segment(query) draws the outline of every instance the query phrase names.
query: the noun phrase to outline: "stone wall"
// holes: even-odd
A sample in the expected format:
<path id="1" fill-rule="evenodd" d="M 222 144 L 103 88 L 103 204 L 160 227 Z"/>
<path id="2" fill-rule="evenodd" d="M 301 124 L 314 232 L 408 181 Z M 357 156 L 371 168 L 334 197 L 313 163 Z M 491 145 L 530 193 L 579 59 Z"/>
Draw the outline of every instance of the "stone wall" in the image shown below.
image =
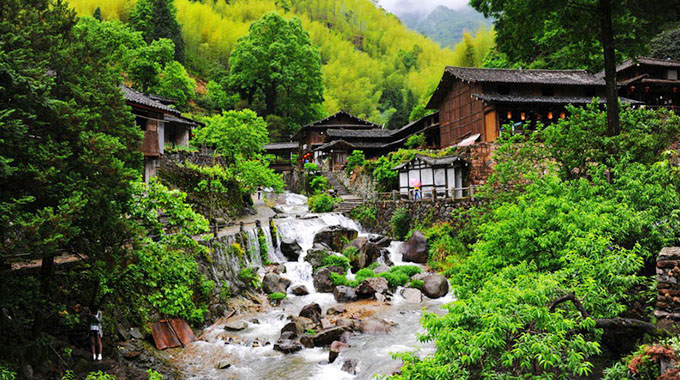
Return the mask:
<path id="1" fill-rule="evenodd" d="M 473 185 L 476 186 L 482 185 L 486 183 L 488 178 L 492 172 L 496 162 L 493 159 L 493 154 L 497 147 L 498 146 L 494 143 L 483 142 L 468 146 L 451 148 L 451 155 L 456 155 L 460 157 L 470 164 L 466 178 L 465 186 Z"/>
<path id="2" fill-rule="evenodd" d="M 387 235 L 391 235 L 391 219 L 394 212 L 400 208 L 407 208 L 411 217 L 411 227 L 423 222 L 429 223 L 456 222 L 452 216 L 455 210 L 466 210 L 481 203 L 479 199 L 440 199 L 435 201 L 428 200 L 420 201 L 387 201 L 369 202 L 365 203 L 375 207 L 377 216 L 375 226 L 364 226 L 369 232 Z"/>
<path id="3" fill-rule="evenodd" d="M 662 249 L 657 258 L 656 279 L 657 277 L 657 297 L 656 308 L 654 313 L 657 318 L 660 325 L 671 325 L 680 322 L 680 247 L 667 247 Z"/>

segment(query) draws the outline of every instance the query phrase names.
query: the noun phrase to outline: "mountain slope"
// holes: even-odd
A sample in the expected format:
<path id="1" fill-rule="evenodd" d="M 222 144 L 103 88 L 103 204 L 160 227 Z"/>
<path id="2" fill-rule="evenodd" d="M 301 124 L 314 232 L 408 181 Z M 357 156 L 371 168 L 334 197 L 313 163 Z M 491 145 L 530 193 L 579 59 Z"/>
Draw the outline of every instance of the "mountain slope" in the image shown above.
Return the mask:
<path id="1" fill-rule="evenodd" d="M 288 17 L 299 17 L 315 45 L 321 50 L 325 90 L 324 107 L 329 114 L 342 109 L 378 123 L 386 123 L 398 116 L 402 119 L 419 100 L 434 89 L 446 65 L 457 65 L 464 61 L 463 55 L 441 47 L 435 42 L 407 28 L 394 16 L 377 7 L 369 0 L 244 0 L 195 2 L 190 0 L 174 0 L 186 45 L 187 65 L 191 71 L 205 79 L 226 69 L 229 55 L 239 37 L 247 34 L 250 23 L 257 20 L 265 13 L 275 11 Z M 67 0 L 82 15 L 90 15 L 99 6 L 104 19 L 126 20 L 135 0 Z"/>
<path id="2" fill-rule="evenodd" d="M 443 47 L 452 47 L 461 40 L 465 31 L 473 32 L 481 27 L 491 27 L 491 20 L 485 19 L 482 14 L 469 7 L 465 7 L 458 10 L 453 10 L 443 6 L 439 6 L 427 15 L 412 13 L 398 16 L 411 29 L 417 31 L 439 43 Z"/>

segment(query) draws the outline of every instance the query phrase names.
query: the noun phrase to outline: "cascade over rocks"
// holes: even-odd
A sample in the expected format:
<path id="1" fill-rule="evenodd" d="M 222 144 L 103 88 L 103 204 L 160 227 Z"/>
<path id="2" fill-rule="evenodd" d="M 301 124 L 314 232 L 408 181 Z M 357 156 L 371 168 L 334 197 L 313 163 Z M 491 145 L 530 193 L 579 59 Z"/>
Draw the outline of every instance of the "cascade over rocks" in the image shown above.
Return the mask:
<path id="1" fill-rule="evenodd" d="M 448 293 L 449 289 L 449 284 L 447 279 L 443 276 L 435 274 L 429 274 L 422 279 L 424 283 L 422 291 L 427 297 L 435 299 L 444 296 Z"/>
<path id="2" fill-rule="evenodd" d="M 356 293 L 359 298 L 377 298 L 376 295 L 383 295 L 389 291 L 389 287 L 388 283 L 386 279 L 382 277 L 373 277 L 362 281 L 356 289 Z"/>
<path id="3" fill-rule="evenodd" d="M 282 277 L 275 273 L 269 273 L 264 276 L 262 283 L 262 287 L 263 291 L 269 294 L 274 293 L 286 293 L 287 289 L 290 285 L 291 281 L 287 279 Z"/>
<path id="4" fill-rule="evenodd" d="M 342 350 L 349 348 L 350 346 L 344 342 L 338 341 L 333 341 L 330 346 L 329 353 L 329 362 L 332 363 L 336 360 Z"/>
<path id="5" fill-rule="evenodd" d="M 323 243 L 315 243 L 312 248 L 309 249 L 304 259 L 305 261 L 309 262 L 313 269 L 323 266 L 323 259 L 328 256 L 333 255 L 340 255 L 334 251 L 327 245 Z"/>
<path id="6" fill-rule="evenodd" d="M 313 285 L 317 292 L 322 293 L 332 293 L 334 289 L 334 285 L 331 277 L 331 273 L 341 274 L 341 275 L 345 274 L 345 269 L 340 267 L 334 266 L 330 266 L 325 268 L 320 269 L 313 274 Z"/>
<path id="7" fill-rule="evenodd" d="M 285 238 L 281 241 L 280 247 L 282 254 L 290 261 L 297 261 L 302 251 L 301 247 L 296 240 Z"/>
<path id="8" fill-rule="evenodd" d="M 336 286 L 333 292 L 334 297 L 336 301 L 341 303 L 352 302 L 357 300 L 357 295 L 355 289 L 351 287 L 340 285 L 341 286 Z"/>
<path id="9" fill-rule="evenodd" d="M 402 244 L 400 249 L 403 256 L 403 261 L 419 263 L 423 264 L 427 262 L 427 244 L 425 236 L 421 232 L 416 230 L 412 234 L 410 238 L 404 243 Z"/>
<path id="10" fill-rule="evenodd" d="M 349 360 L 345 360 L 341 368 L 341 370 L 348 373 L 352 375 L 356 375 L 357 371 L 358 361 L 354 359 L 347 359 Z"/>
<path id="11" fill-rule="evenodd" d="M 322 316 L 322 311 L 320 305 L 316 303 L 312 303 L 303 307 L 298 316 L 308 318 L 315 323 L 320 323 Z"/>
<path id="12" fill-rule="evenodd" d="M 317 232 L 314 238 L 314 243 L 324 243 L 334 251 L 341 251 L 344 247 L 343 240 L 351 241 L 357 238 L 358 234 L 358 230 L 351 229 L 341 226 L 336 225 L 326 227 Z"/>

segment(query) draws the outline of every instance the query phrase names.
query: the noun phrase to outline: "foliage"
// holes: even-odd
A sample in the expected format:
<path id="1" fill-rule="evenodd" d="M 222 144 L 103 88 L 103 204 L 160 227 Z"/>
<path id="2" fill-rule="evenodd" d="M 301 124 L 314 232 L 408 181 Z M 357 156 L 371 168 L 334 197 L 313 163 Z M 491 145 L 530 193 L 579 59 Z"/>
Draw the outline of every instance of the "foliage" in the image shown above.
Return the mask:
<path id="1" fill-rule="evenodd" d="M 174 59 L 180 62 L 184 62 L 184 41 L 181 32 L 180 26 L 177 20 L 177 10 L 172 0 L 139 0 L 131 11 L 129 17 L 130 25 L 136 30 L 141 32 L 145 40 L 149 43 L 159 39 L 168 39 L 172 41 L 174 45 Z"/>
<path id="2" fill-rule="evenodd" d="M 422 290 L 422 289 L 424 285 L 424 281 L 422 280 L 412 280 L 408 285 L 408 287 L 414 288 Z"/>
<path id="3" fill-rule="evenodd" d="M 351 174 L 355 168 L 363 166 L 365 159 L 364 152 L 360 150 L 353 150 L 351 154 L 347 158 L 347 164 L 346 169 L 348 174 Z"/>
<path id="4" fill-rule="evenodd" d="M 482 223 L 476 222 L 477 239 L 468 254 L 461 255 L 449 272 L 458 300 L 447 307 L 449 312 L 444 316 L 428 315 L 422 320 L 427 332 L 421 339 L 435 342 L 438 351 L 433 356 L 421 359 L 409 354 L 402 356 L 406 363 L 397 379 L 432 378 L 459 378 L 548 379 L 586 376 L 592 372 L 591 358 L 601 353 L 602 330 L 595 328 L 595 319 L 621 317 L 633 303 L 647 304 L 652 293 L 645 290 L 650 282 L 641 275 L 643 266 L 654 262 L 654 256 L 661 247 L 677 244 L 680 237 L 677 232 L 680 182 L 675 168 L 655 154 L 673 141 L 678 121 L 665 111 L 625 110 L 622 114 L 622 133 L 610 138 L 600 111 L 593 106 L 577 111 L 561 125 L 563 137 L 549 126 L 537 132 L 537 138 L 524 139 L 521 155 L 508 154 L 504 144 L 517 144 L 516 140 L 503 140 L 496 159 L 504 172 L 500 184 L 512 180 L 511 162 L 517 167 L 516 178 L 537 156 L 556 163 L 557 170 L 529 170 L 521 191 L 513 191 L 511 195 L 489 192 L 486 196 L 491 205 Z M 564 303 L 549 311 L 549 305 L 564 294 L 574 294 L 591 316 L 586 318 L 572 304 Z M 430 231 L 436 239 L 452 236 L 448 227 Z M 577 151 L 589 158 L 586 162 L 580 161 Z M 620 374 L 621 365 L 609 371 Z M 589 130 L 590 143 L 582 135 Z"/>
<path id="5" fill-rule="evenodd" d="M 344 249 L 342 253 L 344 257 L 345 257 L 351 262 L 356 261 L 360 253 L 359 249 L 357 247 L 353 246 L 349 246 Z"/>
<path id="6" fill-rule="evenodd" d="M 309 33 L 311 44 L 320 51 L 322 78 L 324 93 L 323 107 L 329 114 L 341 109 L 382 124 L 388 110 L 393 109 L 392 117 L 408 116 L 414 104 L 405 100 L 409 97 L 419 101 L 435 88 L 446 65 L 458 66 L 465 60 L 460 52 L 442 48 L 435 42 L 408 28 L 395 17 L 368 0 L 304 1 L 253 0 L 245 1 L 210 1 L 174 0 L 186 47 L 186 65 L 190 72 L 222 85 L 219 73 L 224 71 L 238 39 L 249 33 L 249 25 L 273 10 L 286 17 L 295 16 L 301 19 L 302 27 Z M 69 0 L 69 4 L 75 8 L 81 16 L 90 16 L 98 6 L 105 20 L 129 20 L 132 0 L 109 0 L 105 2 L 92 0 Z M 477 32 L 474 47 L 483 58 L 485 45 Z M 417 45 L 421 52 L 409 57 Z M 396 93 L 394 83 L 404 84 Z M 389 121 L 390 125 L 403 123 Z"/>
<path id="7" fill-rule="evenodd" d="M 398 172 L 393 169 L 396 166 L 404 162 L 409 161 L 414 158 L 416 153 L 422 154 L 426 152 L 405 149 L 401 149 L 395 152 L 391 152 L 386 155 L 380 157 L 376 162 L 375 167 L 372 173 L 376 184 L 376 188 L 380 191 L 390 191 L 397 188 L 398 184 Z"/>
<path id="8" fill-rule="evenodd" d="M 319 194 L 327 190 L 328 190 L 329 187 L 327 178 L 326 178 L 322 176 L 315 176 L 311 179 L 310 184 L 310 190 L 312 194 Z"/>
<path id="9" fill-rule="evenodd" d="M 333 272 L 330 273 L 331 280 L 334 286 L 343 286 L 354 287 L 358 286 L 358 282 L 355 280 L 351 280 L 347 279 L 345 275 L 338 274 Z"/>
<path id="10" fill-rule="evenodd" d="M 152 370 L 153 369 L 148 369 L 147 372 L 148 380 L 162 380 L 164 379 L 163 375 L 162 375 L 156 371 Z"/>
<path id="11" fill-rule="evenodd" d="M 419 267 L 411 265 L 404 265 L 402 266 L 395 266 L 389 269 L 390 271 L 378 274 L 378 276 L 383 277 L 387 280 L 388 284 L 391 288 L 395 288 L 399 286 L 404 286 L 410 281 L 410 277 L 421 272 L 422 271 Z"/>
<path id="12" fill-rule="evenodd" d="M 287 295 L 284 293 L 279 292 L 275 292 L 268 295 L 268 298 L 272 301 L 279 301 L 287 298 Z"/>
<path id="13" fill-rule="evenodd" d="M 426 141 L 425 142 L 425 137 L 423 133 L 419 133 L 413 135 L 408 138 L 405 144 L 406 147 L 410 149 L 416 149 L 424 146 Z"/>
<path id="14" fill-rule="evenodd" d="M 320 104 L 323 100 L 323 89 L 321 67 L 321 57 L 318 50 L 312 46 L 309 35 L 303 28 L 300 20 L 296 18 L 287 20 L 276 13 L 267 13 L 258 21 L 251 24 L 248 34 L 238 40 L 229 58 L 230 73 L 228 81 L 230 89 L 235 91 L 263 116 L 276 115 L 285 119 L 287 123 L 294 125 L 303 125 L 318 119 L 322 116 Z"/>
<path id="15" fill-rule="evenodd" d="M 601 42 L 601 31 L 600 18 L 592 16 L 603 11 L 599 9 L 599 0 L 582 1 L 577 5 L 565 0 L 516 1 L 510 2 L 499 0 L 472 0 L 471 5 L 477 10 L 495 19 L 496 41 L 498 50 L 502 53 L 513 63 L 518 63 L 524 67 L 535 68 L 570 69 L 588 69 L 599 72 L 603 67 L 603 50 Z M 677 20 L 680 4 L 676 1 L 660 3 L 639 0 L 628 0 L 617 3 L 612 9 L 613 30 L 617 57 L 633 57 L 643 55 L 651 38 L 658 33 L 666 20 Z M 527 22 L 528 18 L 537 22 Z"/>
<path id="16" fill-rule="evenodd" d="M 314 195 L 308 199 L 308 204 L 309 208 L 312 212 L 317 213 L 331 212 L 338 201 L 339 200 L 330 195 L 325 193 Z"/>
<path id="17" fill-rule="evenodd" d="M 269 259 L 268 252 L 268 245 L 266 237 L 263 230 L 262 229 L 258 229 L 258 237 L 259 253 L 261 260 L 264 265 L 268 265 L 271 263 Z"/>
<path id="18" fill-rule="evenodd" d="M 650 56 L 661 59 L 665 59 L 680 60 L 680 27 L 675 27 L 661 32 L 650 41 Z"/>
<path id="19" fill-rule="evenodd" d="M 2 366 L 0 366 L 0 380 L 15 380 L 16 378 L 16 373 L 13 372 L 6 368 Z"/>
<path id="20" fill-rule="evenodd" d="M 319 166 L 313 163 L 309 162 L 304 164 L 304 168 L 305 172 L 309 175 L 314 175 L 318 174 L 319 170 Z"/>
<path id="21" fill-rule="evenodd" d="M 166 64 L 163 70 L 159 75 L 158 85 L 152 88 L 152 92 L 163 97 L 165 97 L 176 100 L 178 105 L 184 105 L 195 97 L 195 89 L 196 85 L 194 80 L 190 77 L 184 67 L 178 61 L 173 61 Z"/>
<path id="22" fill-rule="evenodd" d="M 410 214 L 408 208 L 399 208 L 394 211 L 391 219 L 392 233 L 395 240 L 403 240 L 409 232 L 410 228 Z"/>
<path id="23" fill-rule="evenodd" d="M 252 268 L 243 268 L 239 273 L 239 278 L 243 281 L 249 286 L 250 286 L 255 289 L 258 289 L 261 285 L 261 284 L 260 280 L 255 272 Z"/>
<path id="24" fill-rule="evenodd" d="M 364 203 L 354 208 L 351 212 L 350 215 L 352 219 L 358 221 L 363 227 L 367 228 L 371 228 L 375 226 L 377 221 L 377 208 L 373 205 L 366 203 Z"/>
<path id="25" fill-rule="evenodd" d="M 226 303 L 233 295 L 233 293 L 230 285 L 226 281 L 224 282 L 223 282 L 220 288 L 220 299 L 221 301 Z"/>
<path id="26" fill-rule="evenodd" d="M 346 272 L 350 267 L 350 260 L 348 257 L 344 256 L 332 255 L 328 255 L 322 259 L 322 263 L 324 267 L 329 266 L 334 266 L 344 268 Z"/>

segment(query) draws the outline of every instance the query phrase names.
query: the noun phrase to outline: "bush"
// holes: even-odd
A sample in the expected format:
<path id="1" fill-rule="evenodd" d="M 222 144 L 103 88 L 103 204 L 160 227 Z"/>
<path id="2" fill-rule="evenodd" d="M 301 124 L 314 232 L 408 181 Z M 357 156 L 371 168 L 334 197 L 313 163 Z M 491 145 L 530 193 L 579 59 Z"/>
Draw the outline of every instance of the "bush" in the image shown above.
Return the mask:
<path id="1" fill-rule="evenodd" d="M 377 219 L 377 210 L 374 205 L 366 204 L 365 203 L 356 207 L 352 210 L 350 214 L 351 218 L 359 222 L 364 227 L 370 228 L 376 225 Z"/>
<path id="2" fill-rule="evenodd" d="M 408 287 L 422 290 L 422 289 L 424 285 L 424 281 L 422 280 L 412 280 L 408 285 Z"/>
<path id="3" fill-rule="evenodd" d="M 319 194 L 323 192 L 329 188 L 328 184 L 328 180 L 325 177 L 321 176 L 315 176 L 311 181 L 309 187 L 312 194 Z"/>
<path id="4" fill-rule="evenodd" d="M 334 266 L 344 268 L 346 272 L 350 267 L 350 260 L 344 256 L 331 255 L 323 258 L 322 261 L 323 267 Z"/>
<path id="5" fill-rule="evenodd" d="M 381 273 L 377 275 L 386 279 L 390 287 L 393 288 L 406 285 L 409 281 L 410 277 L 421 272 L 421 270 L 419 267 L 411 265 L 406 265 L 402 266 L 396 266 L 391 268 L 389 272 Z"/>
<path id="6" fill-rule="evenodd" d="M 354 280 L 348 280 L 345 275 L 341 275 L 333 272 L 331 272 L 330 277 L 331 275 L 331 280 L 335 286 L 346 286 L 354 288 L 354 287 L 358 286 L 358 281 Z"/>
<path id="7" fill-rule="evenodd" d="M 404 208 L 398 208 L 394 213 L 391 219 L 392 232 L 394 239 L 398 240 L 402 240 L 406 237 L 409 232 L 410 228 L 410 214 L 408 209 Z"/>
<path id="8" fill-rule="evenodd" d="M 363 165 L 365 161 L 365 157 L 363 151 L 359 150 L 354 150 L 351 155 L 348 156 L 347 161 L 346 170 L 347 168 L 347 173 L 350 174 L 354 171 L 354 169 Z"/>
<path id="9" fill-rule="evenodd" d="M 242 269 L 239 273 L 239 278 L 245 282 L 248 285 L 256 289 L 260 287 L 261 284 L 259 279 L 257 275 L 253 270 L 252 268 L 244 268 L 246 269 Z"/>
<path id="10" fill-rule="evenodd" d="M 272 263 L 269 259 L 268 252 L 268 245 L 266 237 L 263 230 L 262 229 L 258 229 L 258 236 L 259 252 L 261 260 L 263 265 L 268 265 Z"/>
<path id="11" fill-rule="evenodd" d="M 343 251 L 343 255 L 351 262 L 357 259 L 359 255 L 360 252 L 358 248 L 353 246 L 347 246 Z"/>
<path id="12" fill-rule="evenodd" d="M 409 137 L 405 143 L 406 148 L 414 149 L 419 148 L 425 145 L 426 140 L 424 135 L 423 133 L 419 133 Z"/>
<path id="13" fill-rule="evenodd" d="M 317 213 L 329 212 L 333 211 L 335 205 L 337 201 L 335 198 L 328 194 L 323 193 L 323 194 L 314 195 L 308 199 L 308 206 L 312 212 Z"/>
<path id="14" fill-rule="evenodd" d="M 274 301 L 279 301 L 287 298 L 287 295 L 284 293 L 279 292 L 275 292 L 268 295 L 269 300 Z"/>
<path id="15" fill-rule="evenodd" d="M 304 164 L 304 169 L 307 175 L 317 175 L 318 171 L 319 172 L 319 166 L 313 163 L 309 162 Z"/>
<path id="16" fill-rule="evenodd" d="M 376 277 L 376 275 L 372 269 L 366 268 L 364 268 L 356 272 L 355 278 L 357 282 L 357 283 L 361 283 L 364 280 L 368 278 Z"/>

